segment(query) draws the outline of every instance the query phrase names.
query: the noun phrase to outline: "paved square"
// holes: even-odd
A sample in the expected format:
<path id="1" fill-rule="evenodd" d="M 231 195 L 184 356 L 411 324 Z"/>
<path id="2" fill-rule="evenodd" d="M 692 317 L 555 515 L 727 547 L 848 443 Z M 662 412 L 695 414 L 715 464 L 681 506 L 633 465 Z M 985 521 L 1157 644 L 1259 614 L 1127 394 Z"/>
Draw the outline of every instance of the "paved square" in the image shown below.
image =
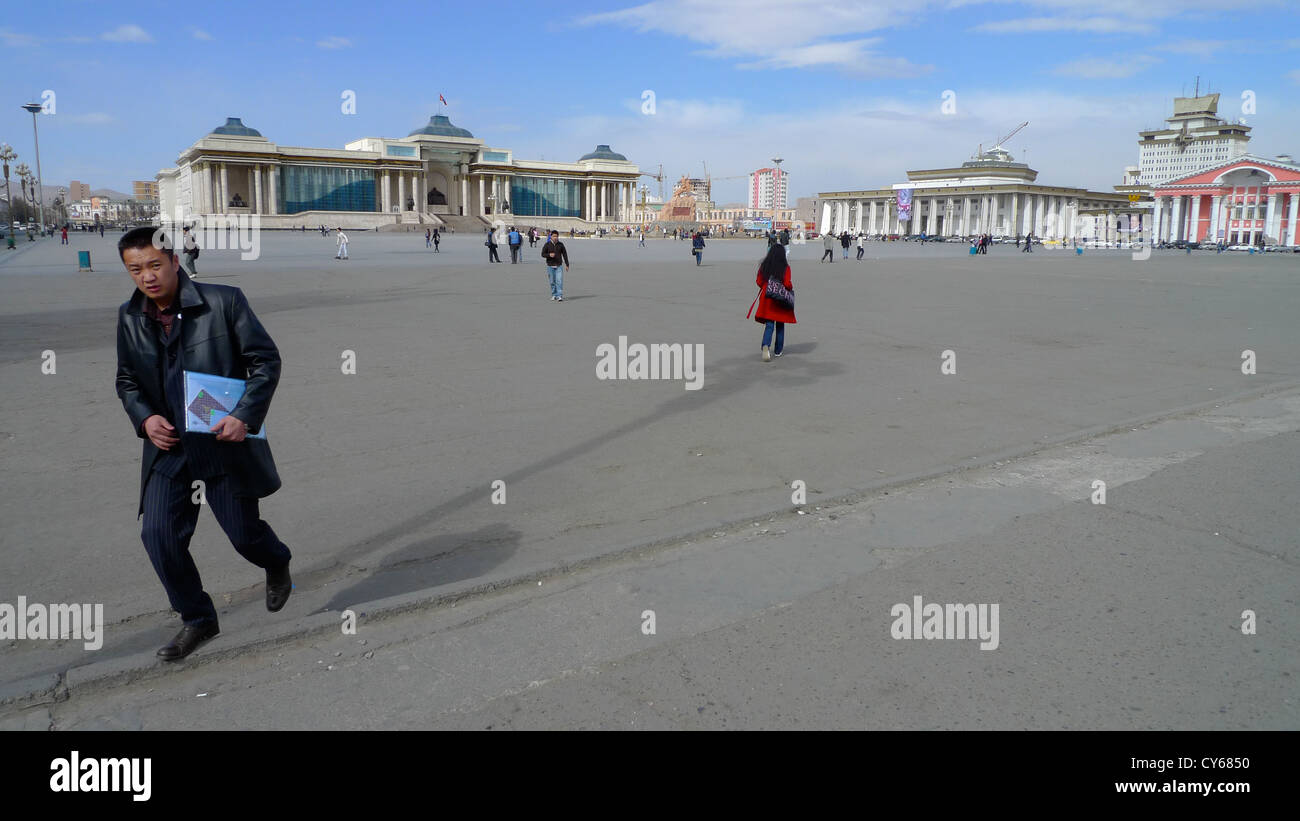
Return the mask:
<path id="1" fill-rule="evenodd" d="M 1118 251 L 1020 253 L 1003 245 L 974 258 L 960 245 L 869 244 L 866 259 L 821 264 L 819 242 L 790 248 L 799 322 L 788 329 L 786 355 L 767 365 L 759 360 L 760 325 L 746 318 L 763 241 L 712 240 L 697 268 L 684 241 L 565 238 L 572 261 L 562 304 L 550 301 L 538 249 L 524 249 L 525 264 L 489 264 L 479 236 L 448 236 L 439 255 L 424 247 L 423 234 L 351 232 L 351 260 L 335 261 L 332 237 L 269 231 L 256 261 L 213 250 L 200 257 L 200 281 L 238 285 L 281 349 L 284 373 L 266 424 L 285 488 L 262 503 L 263 513 L 294 551 L 299 604 L 336 610 L 391 595 L 503 579 L 711 530 L 791 507 L 791 482 L 806 482 L 809 505 L 912 477 L 935 474 L 1180 409 L 1293 384 L 1300 375 L 1300 255 L 1158 253 L 1144 262 Z M 103 602 L 110 627 L 105 654 L 123 654 L 157 646 L 143 626 L 166 623 L 167 603 L 146 558 L 134 516 L 140 448 L 113 390 L 115 310 L 133 288 L 108 237 L 74 234 L 68 248 L 50 240 L 0 259 L 0 452 L 4 458 L 0 601 Z M 681 381 L 602 381 L 596 376 L 597 348 L 624 335 L 632 343 L 703 345 L 703 389 L 688 392 Z M 193 540 L 194 556 L 219 607 L 260 606 L 262 574 L 241 560 L 206 513 Z M 3 648 L 7 681 L 83 661 L 78 647 Z M 95 273 L 76 273 L 76 250 L 91 250 Z M 1242 350 L 1257 352 L 1258 374 L 1241 374 Z M 57 355 L 57 373 L 42 374 L 42 351 Z M 955 352 L 956 374 L 939 371 L 944 350 Z M 356 374 L 341 369 L 345 350 L 355 352 Z M 506 504 L 491 502 L 497 480 L 505 482 Z"/>

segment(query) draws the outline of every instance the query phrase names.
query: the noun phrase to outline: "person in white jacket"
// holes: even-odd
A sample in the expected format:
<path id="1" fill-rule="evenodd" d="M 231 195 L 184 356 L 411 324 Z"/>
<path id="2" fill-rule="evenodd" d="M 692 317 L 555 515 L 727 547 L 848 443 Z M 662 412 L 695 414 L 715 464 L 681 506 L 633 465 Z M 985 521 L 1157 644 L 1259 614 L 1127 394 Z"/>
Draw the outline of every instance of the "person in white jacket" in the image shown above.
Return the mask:
<path id="1" fill-rule="evenodd" d="M 340 226 L 337 230 L 337 236 L 336 240 L 338 249 L 336 255 L 336 259 L 348 259 L 348 237 L 342 230 Z"/>

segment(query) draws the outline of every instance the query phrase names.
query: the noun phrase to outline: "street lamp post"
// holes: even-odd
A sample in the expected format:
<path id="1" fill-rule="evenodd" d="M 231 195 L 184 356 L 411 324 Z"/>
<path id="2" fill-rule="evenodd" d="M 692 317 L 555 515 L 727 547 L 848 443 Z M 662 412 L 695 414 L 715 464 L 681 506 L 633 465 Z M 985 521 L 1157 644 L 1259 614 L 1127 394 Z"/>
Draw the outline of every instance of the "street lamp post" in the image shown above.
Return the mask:
<path id="1" fill-rule="evenodd" d="M 773 230 L 775 229 L 776 217 L 776 212 L 778 208 L 777 188 L 782 182 L 781 163 L 784 161 L 782 157 L 777 156 L 772 158 L 775 168 L 773 187 L 772 212 L 770 216 L 773 224 Z"/>
<path id="2" fill-rule="evenodd" d="M 28 186 L 30 182 L 31 172 L 26 163 L 19 163 L 15 168 L 15 175 L 20 179 L 20 200 L 24 206 L 24 213 L 22 221 L 26 224 L 30 221 L 30 198 L 28 192 Z"/>
<path id="3" fill-rule="evenodd" d="M 5 233 L 8 234 L 12 231 L 12 198 L 9 180 L 10 176 L 10 170 L 9 165 L 12 160 L 16 159 L 17 155 L 10 145 L 6 143 L 0 145 L 0 160 L 3 164 L 3 172 L 6 190 L 6 197 L 7 213 L 6 218 Z"/>
<path id="4" fill-rule="evenodd" d="M 43 190 L 39 149 L 39 143 L 36 119 L 36 115 L 43 110 L 43 105 L 36 103 L 28 103 L 21 107 L 32 114 L 35 146 L 36 152 L 38 197 L 37 204 L 41 233 L 44 234 L 45 228 L 43 208 Z"/>

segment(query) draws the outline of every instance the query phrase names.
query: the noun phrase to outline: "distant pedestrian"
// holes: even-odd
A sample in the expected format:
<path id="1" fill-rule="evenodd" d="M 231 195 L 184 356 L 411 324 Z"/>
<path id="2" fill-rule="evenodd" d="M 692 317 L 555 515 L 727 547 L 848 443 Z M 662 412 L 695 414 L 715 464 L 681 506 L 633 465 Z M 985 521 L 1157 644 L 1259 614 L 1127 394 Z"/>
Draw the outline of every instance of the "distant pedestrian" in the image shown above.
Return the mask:
<path id="1" fill-rule="evenodd" d="M 435 253 L 440 253 L 439 245 L 440 241 L 440 233 L 438 228 L 434 228 L 432 234 L 432 241 Z"/>
<path id="2" fill-rule="evenodd" d="M 646 247 L 645 242 L 645 232 L 643 227 L 639 233 L 639 247 L 643 248 Z"/>
<path id="3" fill-rule="evenodd" d="M 850 246 L 850 237 L 848 231 L 842 231 L 840 238 L 840 242 L 842 250 L 843 259 L 847 260 L 848 256 L 848 250 Z"/>
<path id="4" fill-rule="evenodd" d="M 1033 238 L 1032 231 L 1026 235 L 1023 250 L 1022 248 L 1022 253 L 1029 252 L 1027 253 L 1032 253 L 1032 242 Z"/>
<path id="5" fill-rule="evenodd" d="M 501 262 L 497 250 L 497 239 L 492 228 L 488 228 L 486 234 L 485 246 L 489 248 L 489 263 L 497 263 Z"/>
<path id="6" fill-rule="evenodd" d="M 65 245 L 69 244 L 67 228 L 66 225 L 61 228 L 61 244 Z"/>
<path id="7" fill-rule="evenodd" d="M 765 362 L 771 361 L 772 356 L 781 356 L 783 351 L 785 325 L 795 323 L 792 280 L 784 246 L 776 243 L 768 252 L 757 272 L 756 283 L 760 290 L 751 309 L 754 313 L 754 318 L 765 326 L 761 346 L 761 359 Z"/>
<path id="8" fill-rule="evenodd" d="M 523 237 L 512 225 L 507 237 L 511 256 L 511 264 L 516 264 L 520 261 L 522 249 Z"/>
<path id="9" fill-rule="evenodd" d="M 856 258 L 859 262 L 862 260 L 865 252 L 863 235 L 859 234 L 856 241 L 857 251 Z"/>
<path id="10" fill-rule="evenodd" d="M 569 260 L 565 246 L 560 240 L 558 231 L 553 229 L 550 233 L 548 242 L 544 244 L 541 254 L 547 265 L 552 301 L 563 301 L 563 275 L 569 268 Z"/>
<path id="11" fill-rule="evenodd" d="M 697 267 L 700 266 L 702 259 L 702 253 L 705 246 L 704 239 L 701 233 L 696 232 L 692 239 L 692 252 L 695 257 Z"/>
<path id="12" fill-rule="evenodd" d="M 336 240 L 337 248 L 336 259 L 348 260 L 348 237 L 342 230 L 340 226 L 336 228 L 337 234 Z"/>
<path id="13" fill-rule="evenodd" d="M 200 250 L 189 227 L 185 227 L 183 231 L 182 246 L 186 269 L 191 279 L 197 279 L 198 277 L 196 266 L 196 261 Z"/>
<path id="14" fill-rule="evenodd" d="M 835 245 L 834 235 L 829 232 L 823 235 L 823 242 L 824 252 L 820 262 L 831 261 L 833 264 L 833 252 Z"/>
<path id="15" fill-rule="evenodd" d="M 426 248 L 431 247 L 432 233 L 430 229 L 426 229 Z"/>

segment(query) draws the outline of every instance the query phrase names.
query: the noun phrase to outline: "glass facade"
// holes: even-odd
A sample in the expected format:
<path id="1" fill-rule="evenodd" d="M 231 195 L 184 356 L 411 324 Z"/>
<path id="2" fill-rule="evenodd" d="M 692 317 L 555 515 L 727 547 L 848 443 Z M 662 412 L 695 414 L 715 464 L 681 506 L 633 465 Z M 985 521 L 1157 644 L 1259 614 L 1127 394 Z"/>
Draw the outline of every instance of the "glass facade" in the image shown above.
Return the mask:
<path id="1" fill-rule="evenodd" d="M 581 181 L 560 179 L 516 176 L 511 179 L 510 202 L 513 214 L 524 216 L 582 217 Z"/>
<path id="2" fill-rule="evenodd" d="M 279 214 L 290 214 L 311 210 L 334 211 L 357 211 L 374 212 L 376 208 L 376 176 L 374 170 L 344 167 L 298 166 L 280 166 L 277 192 Z"/>

